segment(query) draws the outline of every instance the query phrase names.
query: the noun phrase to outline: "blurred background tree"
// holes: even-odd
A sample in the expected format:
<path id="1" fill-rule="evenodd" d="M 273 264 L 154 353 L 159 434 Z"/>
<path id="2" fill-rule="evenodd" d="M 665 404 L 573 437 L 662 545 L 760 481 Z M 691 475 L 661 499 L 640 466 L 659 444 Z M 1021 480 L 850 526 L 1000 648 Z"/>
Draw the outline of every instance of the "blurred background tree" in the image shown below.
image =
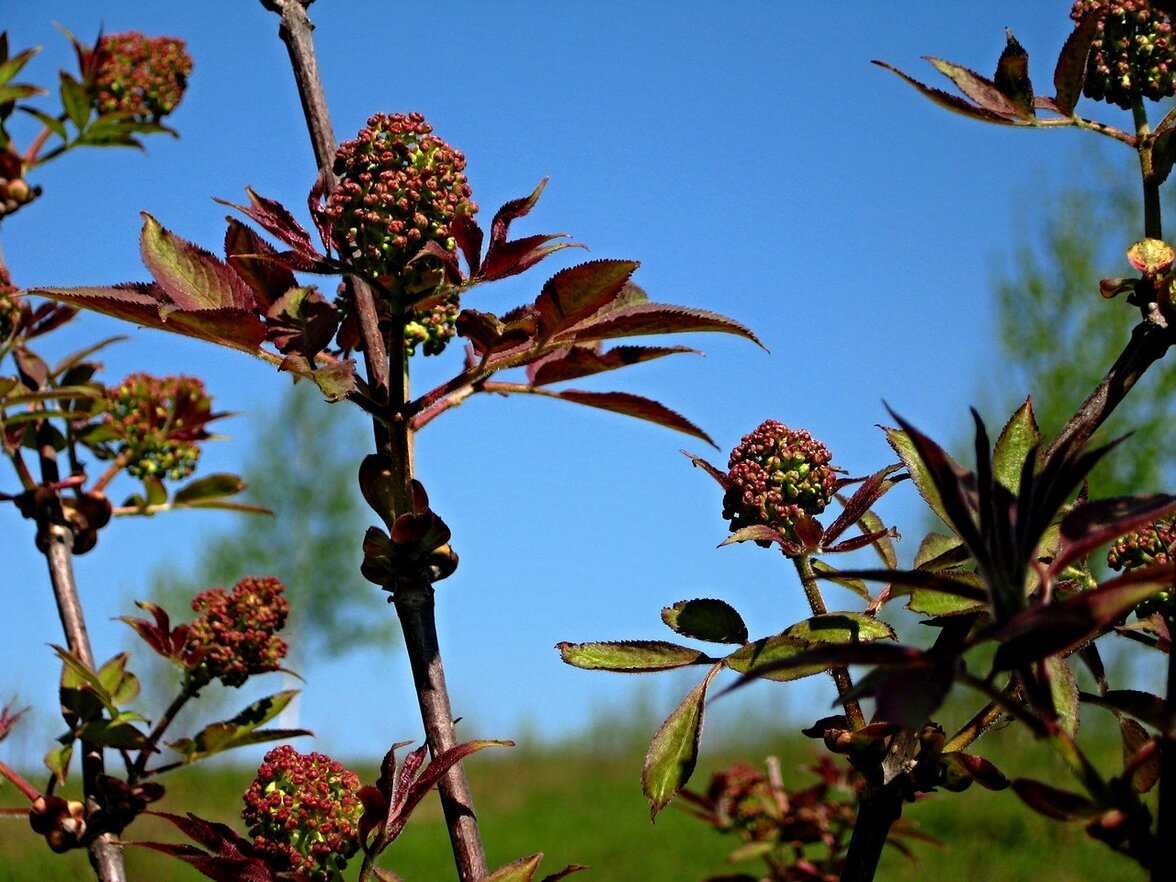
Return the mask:
<path id="1" fill-rule="evenodd" d="M 997 277 L 994 294 L 995 323 L 1001 358 L 989 363 L 996 367 L 980 380 L 980 394 L 994 434 L 1030 391 L 1044 437 L 1054 436 L 1103 376 L 1104 369 L 1118 356 L 1140 316 L 1122 297 L 1107 301 L 1099 295 L 1100 278 L 1137 275 L 1124 256 L 1129 246 L 1142 238 L 1142 198 L 1123 164 L 1128 158 L 1085 155 L 1086 168 L 1076 168 L 1064 178 L 1078 183 L 1055 185 L 1048 199 L 1039 201 L 1040 191 L 1035 191 L 1033 203 L 1048 206 L 1043 215 L 1017 221 L 1016 243 Z M 1172 490 L 1176 471 L 1176 449 L 1171 440 L 1172 403 L 1176 398 L 1176 365 L 1162 361 L 1142 379 L 1095 438 L 1100 443 L 1130 432 L 1133 436 L 1099 465 L 1090 478 L 1094 497 Z M 971 462 L 970 452 L 961 461 Z"/>
<path id="2" fill-rule="evenodd" d="M 248 485 L 249 500 L 272 509 L 274 516 L 235 517 L 229 530 L 201 538 L 201 558 L 189 573 L 172 566 L 158 568 L 152 575 L 152 597 L 181 621 L 191 615 L 188 605 L 194 594 L 211 586 L 229 587 L 246 575 L 274 575 L 285 584 L 290 605 L 291 664 L 296 670 L 305 659 L 337 656 L 362 647 L 388 643 L 398 631 L 394 616 L 388 614 L 386 597 L 358 573 L 362 554 L 357 542 L 371 518 L 354 485 L 358 464 L 338 452 L 363 449 L 362 424 L 334 410 L 325 414 L 319 390 L 309 382 L 285 388 L 270 411 L 256 416 L 254 451 L 240 471 Z"/>

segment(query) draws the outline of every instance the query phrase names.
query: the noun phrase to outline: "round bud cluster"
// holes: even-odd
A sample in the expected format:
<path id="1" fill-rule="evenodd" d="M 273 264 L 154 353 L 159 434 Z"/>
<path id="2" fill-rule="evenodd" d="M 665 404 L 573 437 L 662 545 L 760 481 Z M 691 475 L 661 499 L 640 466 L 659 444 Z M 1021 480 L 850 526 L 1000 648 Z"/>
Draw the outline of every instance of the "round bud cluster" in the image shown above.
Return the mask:
<path id="1" fill-rule="evenodd" d="M 828 464 L 831 458 L 828 449 L 805 430 L 793 430 L 774 420 L 768 420 L 746 436 L 731 453 L 727 477 L 730 485 L 724 497 L 723 517 L 729 520 L 732 531 L 751 525 L 768 525 L 795 539 L 795 525 L 802 516 L 814 516 L 822 512 L 832 498 L 836 482 L 835 472 Z"/>
<path id="2" fill-rule="evenodd" d="M 188 626 L 185 656 L 193 660 L 189 674 L 190 682 L 199 686 L 218 678 L 226 686 L 240 687 L 251 675 L 277 670 L 287 651 L 287 644 L 277 635 L 285 626 L 289 608 L 282 583 L 274 577 L 249 577 L 237 582 L 231 594 L 222 588 L 213 588 L 200 593 L 192 601 L 192 609 L 200 614 Z"/>
<path id="3" fill-rule="evenodd" d="M 737 762 L 728 768 L 717 773 L 713 776 L 707 791 L 707 800 L 714 809 L 720 827 L 725 830 L 735 830 L 747 841 L 768 841 L 775 838 L 779 826 L 776 818 L 770 812 L 775 803 L 767 776 L 746 762 Z"/>
<path id="4" fill-rule="evenodd" d="M 357 795 L 360 785 L 357 775 L 321 753 L 300 754 L 288 745 L 282 745 L 266 754 L 255 779 L 245 793 L 242 815 L 249 828 L 255 850 L 277 871 L 288 871 L 309 882 L 338 882 L 349 860 L 359 849 L 359 822 L 363 809 Z"/>
<path id="5" fill-rule="evenodd" d="M 436 261 L 424 257 L 421 268 L 405 268 L 428 241 L 451 253 L 456 247 L 448 226 L 460 207 L 471 213 L 477 211 L 464 170 L 466 163 L 464 155 L 436 136 L 421 114 L 375 114 L 355 138 L 340 145 L 333 166 L 339 182 L 327 200 L 325 211 L 335 246 L 356 270 L 372 277 L 398 276 L 401 288 L 410 292 L 418 288 L 429 270 L 437 271 Z"/>
<path id="6" fill-rule="evenodd" d="M 1175 559 L 1173 551 L 1176 546 L 1176 518 L 1166 518 L 1124 536 L 1113 543 L 1108 551 L 1107 564 L 1114 570 L 1130 571 L 1134 569 L 1171 564 Z M 1171 588 L 1160 591 L 1137 606 L 1135 612 L 1141 619 L 1159 611 L 1168 618 L 1176 618 L 1176 598 Z"/>
<path id="7" fill-rule="evenodd" d="M 22 310 L 22 300 L 17 292 L 18 288 L 12 284 L 8 269 L 0 264 L 0 342 L 7 340 L 14 332 L 18 325 Z"/>
<path id="8" fill-rule="evenodd" d="M 182 98 L 193 64 L 182 40 L 166 37 L 149 38 L 138 32 L 104 35 L 96 45 L 91 88 L 93 105 L 99 114 L 118 113 L 127 115 L 136 121 L 157 123 L 173 111 Z"/>
<path id="9" fill-rule="evenodd" d="M 146 477 L 180 479 L 192 474 L 200 454 L 199 442 L 210 437 L 204 426 L 212 418 L 211 401 L 201 380 L 187 376 L 154 377 L 143 372 L 129 375 L 108 394 L 108 409 L 105 425 L 118 441 L 117 454 L 125 459 L 128 473 L 139 478 Z"/>
<path id="10" fill-rule="evenodd" d="M 418 346 L 421 346 L 425 355 L 436 355 L 441 353 L 456 333 L 455 325 L 460 309 L 457 294 L 450 294 L 431 309 L 412 312 L 405 326 L 405 342 L 408 355 L 414 355 Z"/>
<path id="11" fill-rule="evenodd" d="M 1141 97 L 1156 101 L 1176 94 L 1176 46 L 1173 42 L 1173 29 L 1168 13 L 1157 9 L 1147 0 L 1075 0 L 1070 17 L 1078 22 L 1090 15 L 1096 16 L 1096 30 L 1088 58 L 1084 94 L 1091 98 L 1129 109 L 1135 100 Z"/>

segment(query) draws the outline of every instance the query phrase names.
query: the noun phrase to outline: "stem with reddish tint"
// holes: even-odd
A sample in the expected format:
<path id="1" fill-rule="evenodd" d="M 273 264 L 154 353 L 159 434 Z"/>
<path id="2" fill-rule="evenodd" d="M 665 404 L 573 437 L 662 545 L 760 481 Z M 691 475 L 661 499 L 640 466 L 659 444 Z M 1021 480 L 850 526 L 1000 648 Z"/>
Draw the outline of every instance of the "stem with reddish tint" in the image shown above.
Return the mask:
<path id="1" fill-rule="evenodd" d="M 39 512 L 37 518 L 38 544 L 45 555 L 52 587 L 68 648 L 81 663 L 91 670 L 96 669 L 72 565 L 73 533 L 62 517 L 60 498 L 54 496 L 52 510 Z M 101 882 L 126 882 L 121 843 L 113 833 L 100 833 L 91 840 L 88 846 L 90 862 Z M 100 808 L 93 797 L 98 776 L 104 774 L 104 758 L 102 748 L 82 741 L 83 791 L 86 797 L 87 817 Z M 38 435 L 38 443 L 42 483 L 47 486 L 55 485 L 60 479 L 54 446 L 46 423 Z"/>
<path id="2" fill-rule="evenodd" d="M 372 420 L 376 450 L 389 458 L 394 475 L 394 513 L 398 515 L 412 511 L 413 437 L 406 406 L 410 400 L 407 366 L 401 321 L 392 327 L 386 339 L 378 327 L 373 288 L 360 278 L 350 277 L 345 281 L 353 289 L 362 338 L 366 370 L 372 398 L 386 409 L 385 418 Z M 433 586 L 418 573 L 389 586 L 402 628 L 429 748 L 433 757 L 457 743 L 435 624 Z M 264 6 L 282 16 L 279 35 L 287 47 L 321 177 L 327 190 L 335 183 L 332 168 L 336 145 L 318 69 L 306 8 L 312 0 L 262 0 Z M 460 882 L 476 882 L 487 874 L 486 858 L 465 773 L 459 762 L 438 783 Z"/>

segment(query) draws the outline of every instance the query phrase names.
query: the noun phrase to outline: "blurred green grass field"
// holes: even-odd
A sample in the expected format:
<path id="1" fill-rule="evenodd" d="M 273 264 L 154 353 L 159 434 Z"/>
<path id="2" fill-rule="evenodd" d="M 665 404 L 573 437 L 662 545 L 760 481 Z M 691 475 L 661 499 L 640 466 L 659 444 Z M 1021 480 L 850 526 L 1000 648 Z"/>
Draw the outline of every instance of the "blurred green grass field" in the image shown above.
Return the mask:
<path id="1" fill-rule="evenodd" d="M 724 858 L 737 843 L 671 807 L 651 825 L 639 784 L 641 745 L 600 749 L 589 740 L 554 747 L 487 751 L 470 759 L 468 768 L 493 867 L 540 850 L 547 855 L 540 870 L 552 872 L 569 863 L 589 864 L 592 870 L 572 878 L 605 882 L 688 882 L 733 869 Z M 906 814 L 948 847 L 918 846 L 918 865 L 896 853 L 886 855 L 877 878 L 883 882 L 921 878 L 992 880 L 999 882 L 1113 882 L 1144 879 L 1134 865 L 1087 838 L 1080 827 L 1053 822 L 1031 812 L 1010 792 L 992 793 L 975 787 L 962 794 L 935 794 L 908 808 Z M 19 818 L 0 817 L 0 882 L 76 882 L 92 877 L 84 854 L 53 855 Z M 253 773 L 245 769 L 197 767 L 169 775 L 165 811 L 186 811 L 237 825 L 240 795 Z M 432 795 L 382 862 L 409 882 L 439 882 L 455 878 L 436 796 Z M 767 743 L 704 752 L 694 782 L 701 789 L 712 772 L 739 758 L 759 762 L 771 751 L 780 757 L 787 783 L 802 786 L 810 782 L 797 768 L 813 760 L 815 744 L 795 736 L 782 736 Z M 1009 775 L 1033 775 L 1066 787 L 1070 782 L 1047 746 L 1036 744 L 1012 728 L 986 738 L 984 754 L 998 760 Z M 130 846 L 127 853 L 131 882 L 191 882 L 204 878 L 175 859 Z M 180 841 L 177 830 L 156 819 L 142 818 L 131 828 L 132 838 Z M 1097 748 L 1103 762 L 1114 763 L 1116 744 L 1105 735 Z M 8 785 L 0 788 L 0 805 L 20 805 L 18 794 Z M 751 862 L 738 868 L 754 873 L 759 866 Z"/>

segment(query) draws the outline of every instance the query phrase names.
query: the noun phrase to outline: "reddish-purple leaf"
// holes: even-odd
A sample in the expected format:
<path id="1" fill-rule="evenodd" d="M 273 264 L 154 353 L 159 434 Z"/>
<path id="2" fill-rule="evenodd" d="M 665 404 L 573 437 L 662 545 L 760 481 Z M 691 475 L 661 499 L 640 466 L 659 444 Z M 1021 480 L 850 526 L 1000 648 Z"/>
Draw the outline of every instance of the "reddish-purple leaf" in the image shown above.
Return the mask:
<path id="1" fill-rule="evenodd" d="M 419 776 L 413 777 L 406 762 L 402 778 L 407 778 L 412 781 L 405 792 L 403 802 L 398 799 L 394 800 L 394 804 L 400 804 L 390 825 L 388 841 L 395 840 L 412 813 L 424 797 L 440 780 L 452 768 L 468 756 L 485 748 L 497 746 L 509 747 L 514 746 L 514 742 L 505 740 L 479 740 L 458 744 L 437 754 Z"/>
<path id="2" fill-rule="evenodd" d="M 1154 728 L 1162 734 L 1168 733 L 1176 722 L 1166 710 L 1164 700 L 1156 695 L 1138 690 L 1110 690 L 1104 695 L 1096 695 L 1088 693 L 1078 693 L 1081 701 L 1106 708 L 1118 714 L 1123 714 L 1136 719 Z"/>
<path id="3" fill-rule="evenodd" d="M 594 315 L 574 326 L 568 328 L 555 335 L 556 339 L 579 343 L 626 337 L 680 333 L 719 332 L 740 336 L 762 347 L 762 343 L 751 330 L 738 322 L 716 313 L 672 305 L 652 303 L 638 303 L 598 315 Z"/>
<path id="4" fill-rule="evenodd" d="M 995 670 L 1012 670 L 1055 654 L 1063 653 L 1099 635 L 1141 602 L 1171 584 L 1176 570 L 1176 564 L 1135 570 L 1061 602 L 1033 606 L 1015 615 L 987 637 L 1000 643 L 993 665 Z"/>
<path id="5" fill-rule="evenodd" d="M 267 231 L 302 255 L 316 257 L 320 256 L 307 231 L 282 204 L 274 200 L 260 196 L 248 186 L 246 190 L 251 205 L 245 206 L 219 199 L 214 200 L 219 203 L 236 209 L 255 221 Z"/>
<path id="6" fill-rule="evenodd" d="M 141 253 L 144 263 L 153 277 L 166 294 L 173 307 L 184 311 L 232 308 L 238 310 L 253 311 L 254 304 L 252 293 L 241 277 L 224 262 L 206 250 L 187 241 L 165 229 L 150 215 L 143 211 L 144 223 L 141 234 Z"/>
<path id="7" fill-rule="evenodd" d="M 296 287 L 289 289 L 274 299 L 266 311 L 267 338 L 282 354 L 296 354 L 312 359 L 329 344 L 338 327 L 338 314 L 333 304 L 329 302 L 313 287 Z"/>
<path id="8" fill-rule="evenodd" d="M 496 212 L 491 225 L 491 240 L 488 251 L 492 252 L 501 247 L 506 243 L 510 224 L 515 220 L 528 214 L 537 202 L 549 179 L 545 177 L 528 196 L 508 201 Z"/>
<path id="9" fill-rule="evenodd" d="M 459 249 L 466 260 L 470 277 L 476 277 L 480 267 L 483 233 L 471 214 L 467 211 L 459 211 L 450 222 L 449 227 Z"/>
<path id="10" fill-rule="evenodd" d="M 786 555 L 792 557 L 805 552 L 806 548 L 805 544 L 790 539 L 779 529 L 764 524 L 755 524 L 733 531 L 718 547 L 722 547 L 747 541 L 754 541 L 758 543 L 774 543 L 780 546 L 782 552 Z"/>
<path id="11" fill-rule="evenodd" d="M 690 421 L 656 401 L 629 393 L 619 392 L 590 392 L 575 390 L 564 390 L 553 394 L 562 400 L 606 410 L 644 420 L 693 436 L 715 446 L 711 438 L 702 430 Z"/>
<path id="12" fill-rule="evenodd" d="M 929 56 L 924 58 L 942 74 L 950 79 L 964 95 L 981 108 L 1003 116 L 1016 115 L 1016 109 L 1007 97 L 993 81 L 968 68 L 934 57 Z M 888 65 L 880 65 L 892 69 Z"/>
<path id="13" fill-rule="evenodd" d="M 976 105 L 949 93 L 925 85 L 885 62 L 874 59 L 873 63 L 894 73 L 934 102 L 952 111 L 981 121 L 1004 125 L 1012 125 L 1016 123 L 1007 116 Z"/>
<path id="14" fill-rule="evenodd" d="M 1054 103 L 1058 112 L 1064 116 L 1072 116 L 1077 102 L 1081 95 L 1087 71 L 1088 59 L 1092 40 L 1097 32 L 1099 16 L 1097 13 L 1089 13 L 1079 23 L 1067 39 L 1061 51 L 1054 71 L 1054 84 L 1056 92 Z"/>
<path id="15" fill-rule="evenodd" d="M 174 824 L 182 833 L 208 850 L 207 854 L 191 846 L 139 841 L 134 844 L 170 854 L 188 863 L 204 875 L 220 882 L 278 882 L 279 874 L 254 853 L 252 842 L 222 823 L 205 820 L 191 813 L 183 816 L 162 812 L 148 812 Z"/>
<path id="16" fill-rule="evenodd" d="M 1013 106 L 1015 114 L 1026 120 L 1034 118 L 1034 101 L 1033 90 L 1028 74 L 1028 54 L 1015 38 L 1010 30 L 1006 29 L 1007 44 L 1000 57 L 993 81 L 995 85 Z"/>
<path id="17" fill-rule="evenodd" d="M 1119 720 L 1124 764 L 1124 775 L 1129 776 L 1134 790 L 1140 793 L 1149 792 L 1158 783 L 1161 771 L 1160 748 L 1160 740 L 1150 736 L 1139 723 L 1128 717 L 1120 716 Z"/>
<path id="18" fill-rule="evenodd" d="M 730 483 L 725 473 L 702 458 L 683 450 L 682 453 L 689 458 L 695 467 L 700 468 L 714 479 L 725 490 L 729 489 Z"/>
<path id="19" fill-rule="evenodd" d="M 547 336 L 552 336 L 597 313 L 617 297 L 639 265 L 636 261 L 610 260 L 596 260 L 562 270 L 547 281 L 535 303 L 541 327 Z"/>
<path id="20" fill-rule="evenodd" d="M 567 248 L 584 248 L 581 244 L 568 241 L 555 242 L 556 239 L 566 239 L 567 233 L 535 235 L 508 242 L 490 252 L 481 266 L 480 280 L 490 281 L 504 278 L 522 273 L 554 252 Z"/>
<path id="21" fill-rule="evenodd" d="M 232 218 L 227 218 L 228 224 L 225 236 L 225 254 L 229 264 L 251 288 L 260 311 L 266 311 L 273 302 L 298 284 L 291 270 L 275 260 L 276 250 L 268 243 L 263 240 L 250 228 Z"/>
<path id="22" fill-rule="evenodd" d="M 1032 779 L 1019 778 L 1011 782 L 1012 789 L 1029 807 L 1046 816 L 1058 820 L 1067 821 L 1091 819 L 1098 814 L 1098 809 L 1087 797 L 1068 791 L 1062 790 Z"/>
<path id="23" fill-rule="evenodd" d="M 844 502 L 842 512 L 825 531 L 823 541 L 827 544 L 836 540 L 844 531 L 867 515 L 870 509 L 896 482 L 887 478 L 904 467 L 899 463 L 882 469 L 866 478 L 850 498 Z"/>
<path id="24" fill-rule="evenodd" d="M 612 370 L 674 354 L 685 353 L 702 354 L 697 350 L 683 346 L 661 347 L 619 346 L 603 353 L 598 343 L 595 347 L 576 346 L 558 350 L 527 366 L 527 377 L 532 386 L 542 386 Z"/>
<path id="25" fill-rule="evenodd" d="M 1005 789 L 1009 786 L 1009 781 L 992 762 L 979 756 L 960 752 L 950 752 L 942 755 L 945 761 L 955 766 L 988 790 L 997 791 Z"/>

